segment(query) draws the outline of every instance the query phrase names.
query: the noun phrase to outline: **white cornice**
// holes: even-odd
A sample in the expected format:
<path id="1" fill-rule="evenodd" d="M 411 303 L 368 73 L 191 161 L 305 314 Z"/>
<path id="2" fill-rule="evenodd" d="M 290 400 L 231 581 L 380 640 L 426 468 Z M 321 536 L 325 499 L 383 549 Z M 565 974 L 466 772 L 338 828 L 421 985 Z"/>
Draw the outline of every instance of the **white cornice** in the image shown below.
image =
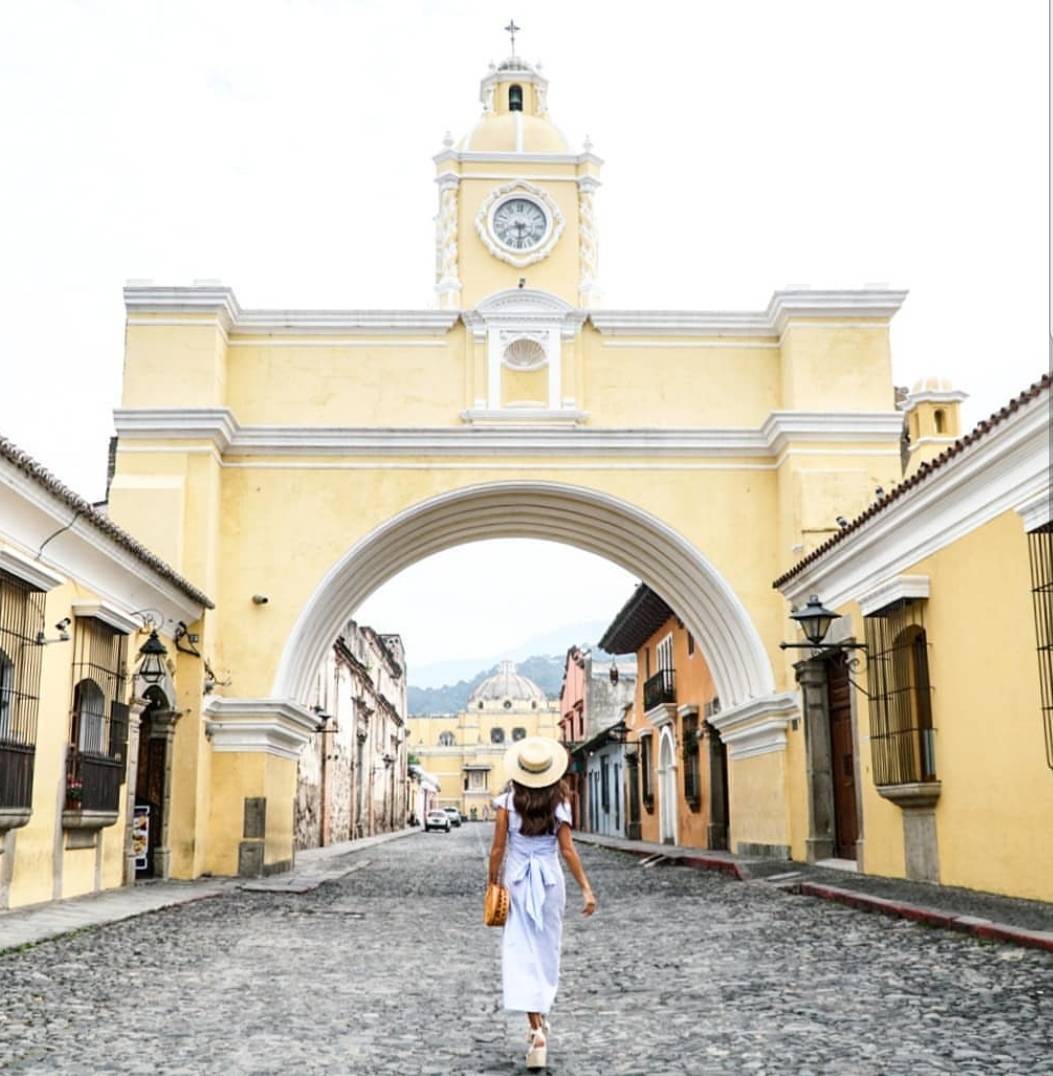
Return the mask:
<path id="1" fill-rule="evenodd" d="M 583 152 L 579 154 L 569 154 L 526 152 L 458 150 L 450 148 L 442 151 L 432 158 L 437 165 L 449 162 L 476 163 L 486 163 L 490 162 L 571 165 L 579 166 L 585 164 L 600 166 L 604 163 L 603 159 L 590 152 Z M 471 173 L 464 173 L 461 178 L 466 179 L 474 178 Z"/>
<path id="2" fill-rule="evenodd" d="M 202 607 L 177 587 L 108 535 L 76 515 L 73 509 L 32 477 L 0 461 L 0 542 L 10 542 L 21 555 L 23 562 L 30 560 L 30 550 L 40 549 L 47 539 L 46 557 L 31 562 L 47 573 L 58 573 L 76 582 L 117 608 L 150 608 L 163 612 L 168 630 L 179 621 L 193 624 L 203 613 Z"/>
<path id="3" fill-rule="evenodd" d="M 589 318 L 597 330 L 604 334 L 698 336 L 726 335 L 737 336 L 779 336 L 793 319 L 830 319 L 841 320 L 874 319 L 876 324 L 890 319 L 900 307 L 908 293 L 883 289 L 858 289 L 854 290 L 785 290 L 775 292 L 765 312 L 730 311 L 618 310 L 592 311 Z"/>
<path id="4" fill-rule="evenodd" d="M 569 408 L 560 410 L 526 407 L 495 409 L 478 408 L 466 410 L 460 413 L 464 421 L 477 428 L 493 427 L 498 428 L 514 427 L 524 431 L 529 429 L 546 430 L 554 427 L 567 428 L 578 428 L 587 418 L 587 412 Z"/>
<path id="5" fill-rule="evenodd" d="M 318 729 L 318 719 L 306 708 L 290 700 L 274 699 L 238 699 L 212 697 L 205 708 L 206 730 L 214 752 L 264 753 L 291 760 L 298 759 L 303 748 Z"/>
<path id="6" fill-rule="evenodd" d="M 212 313 L 226 329 L 230 328 L 242 313 L 232 289 L 224 286 L 202 285 L 178 286 L 158 286 L 150 284 L 127 284 L 124 289 L 124 302 L 128 314 L 179 313 L 183 314 Z"/>
<path id="7" fill-rule="evenodd" d="M 960 390 L 923 390 L 916 393 L 910 393 L 906 396 L 904 409 L 909 412 L 919 403 L 960 403 L 969 398 L 969 394 Z"/>
<path id="8" fill-rule="evenodd" d="M 814 592 L 830 607 L 835 609 L 862 596 L 891 576 L 902 573 L 932 554 L 1007 511 L 1020 510 L 1050 496 L 1049 393 L 1045 390 L 927 477 L 923 478 L 779 587 L 792 603 Z"/>
<path id="9" fill-rule="evenodd" d="M 231 288 L 212 286 L 162 287 L 151 285 L 129 285 L 123 290 L 128 319 L 139 325 L 150 325 L 157 316 L 157 324 L 173 324 L 164 316 L 212 313 L 227 333 L 249 334 L 333 333 L 416 334 L 444 334 L 453 327 L 459 315 L 457 311 L 419 310 L 242 310 Z"/>
<path id="10" fill-rule="evenodd" d="M 894 316 L 906 298 L 908 291 L 879 288 L 863 288 L 847 290 L 786 289 L 774 292 L 766 312 L 766 317 L 780 335 L 784 331 L 791 319 L 856 319 L 860 318 L 888 320 Z"/>
<path id="11" fill-rule="evenodd" d="M 12 548 L 0 545 L 0 570 L 19 579 L 38 591 L 47 592 L 64 583 L 65 579 L 60 575 L 51 571 L 38 562 L 22 556 Z"/>
<path id="12" fill-rule="evenodd" d="M 905 599 L 928 599 L 930 592 L 930 578 L 926 575 L 899 575 L 883 582 L 859 597 L 859 602 L 862 614 L 868 616 L 885 608 L 889 605 Z"/>
<path id="13" fill-rule="evenodd" d="M 691 336 L 698 335 L 769 336 L 775 333 L 764 314 L 738 312 L 668 311 L 642 310 L 594 310 L 589 312 L 589 320 L 600 333 L 615 335 L 658 335 Z"/>
<path id="14" fill-rule="evenodd" d="M 675 704 L 667 703 L 661 703 L 652 708 L 644 713 L 644 718 L 649 721 L 654 728 L 659 729 L 663 728 L 672 724 L 677 713 L 677 708 Z"/>
<path id="15" fill-rule="evenodd" d="M 708 718 L 709 723 L 718 731 L 727 748 L 729 759 L 740 759 L 785 750 L 787 745 L 787 728 L 790 721 L 800 717 L 799 703 L 795 693 L 779 693 L 762 698 L 753 699 Z"/>
<path id="16" fill-rule="evenodd" d="M 170 409 L 159 408 L 125 409 L 114 409 L 114 420 L 119 437 L 133 439 L 207 441 L 221 454 L 228 450 L 239 430 L 239 426 L 230 408 L 204 408 Z"/>
<path id="17" fill-rule="evenodd" d="M 836 444 L 882 441 L 898 444 L 902 420 L 901 412 L 845 413 L 773 412 L 761 428 L 649 429 L 584 427 L 588 413 L 572 408 L 556 410 L 522 408 L 497 410 L 478 408 L 461 413 L 468 426 L 387 428 L 240 426 L 229 409 L 117 409 L 113 415 L 120 441 L 209 441 L 219 453 L 229 455 L 331 455 L 352 456 L 538 454 L 681 456 L 772 458 L 782 453 L 791 442 L 818 442 Z"/>
<path id="18" fill-rule="evenodd" d="M 151 285 L 128 285 L 123 292 L 129 319 L 140 325 L 173 323 L 164 316 L 182 315 L 175 323 L 191 320 L 186 315 L 211 314 L 227 333 L 280 335 L 341 333 L 408 334 L 444 334 L 453 327 L 461 312 L 448 310 L 242 310 L 231 288 L 209 285 L 166 287 Z M 793 319 L 866 319 L 878 325 L 895 315 L 907 292 L 881 289 L 861 289 L 845 291 L 791 290 L 775 292 L 765 312 L 736 312 L 617 310 L 593 311 L 587 315 L 599 332 L 614 335 L 687 336 L 779 336 Z M 531 156 L 511 154 L 508 159 L 520 161 Z M 541 157 L 553 163 L 557 156 Z M 466 310 L 466 323 L 472 314 Z"/>
<path id="19" fill-rule="evenodd" d="M 93 618 L 99 620 L 123 634 L 128 635 L 135 633 L 142 627 L 142 622 L 135 619 L 130 615 L 114 605 L 104 601 L 74 601 L 71 606 L 74 616 L 80 618 Z"/>
<path id="20" fill-rule="evenodd" d="M 1053 514 L 1053 489 L 1047 488 L 1023 503 L 1016 506 L 1016 510 L 1020 515 L 1023 521 L 1025 531 L 1030 532 L 1049 523 Z"/>
<path id="21" fill-rule="evenodd" d="M 833 412 L 773 411 L 760 429 L 768 453 L 779 454 L 793 441 L 802 442 L 889 441 L 898 443 L 902 434 L 903 416 L 901 412 Z"/>
<path id="22" fill-rule="evenodd" d="M 452 328 L 458 319 L 458 312 L 445 310 L 327 310 L 309 311 L 284 310 L 280 311 L 246 311 L 242 313 L 232 331 L 240 334 L 263 333 L 371 333 L 444 334 Z"/>

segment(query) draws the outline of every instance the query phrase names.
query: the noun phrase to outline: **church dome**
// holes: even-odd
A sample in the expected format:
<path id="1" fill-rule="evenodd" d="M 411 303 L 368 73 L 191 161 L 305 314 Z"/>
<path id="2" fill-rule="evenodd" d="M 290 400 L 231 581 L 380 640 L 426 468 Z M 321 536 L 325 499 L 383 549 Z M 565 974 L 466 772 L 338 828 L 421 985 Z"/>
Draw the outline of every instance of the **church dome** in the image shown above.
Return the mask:
<path id="1" fill-rule="evenodd" d="M 954 391 L 954 386 L 950 378 L 942 376 L 929 376 L 918 379 L 913 385 L 910 391 L 910 395 L 915 396 L 923 393 L 936 392 L 949 392 Z"/>
<path id="2" fill-rule="evenodd" d="M 570 152 L 569 145 L 561 131 L 546 118 L 520 112 L 486 113 L 476 125 L 456 146 L 460 150 L 481 152 L 566 154 Z"/>
<path id="3" fill-rule="evenodd" d="M 468 701 L 469 707 L 478 707 L 479 703 L 510 701 L 514 704 L 544 703 L 546 697 L 541 688 L 532 681 L 516 672 L 514 663 L 510 660 L 501 661 L 498 672 L 484 680 L 471 694 Z"/>

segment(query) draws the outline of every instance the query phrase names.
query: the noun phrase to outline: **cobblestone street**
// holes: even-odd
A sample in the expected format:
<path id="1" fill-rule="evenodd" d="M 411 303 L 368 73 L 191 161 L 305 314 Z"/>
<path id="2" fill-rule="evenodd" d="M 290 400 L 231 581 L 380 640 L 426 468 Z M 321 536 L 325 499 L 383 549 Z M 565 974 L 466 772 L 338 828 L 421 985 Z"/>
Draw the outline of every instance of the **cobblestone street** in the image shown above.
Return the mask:
<path id="1" fill-rule="evenodd" d="M 476 823 L 446 834 L 418 834 L 348 858 L 351 873 L 308 894 L 231 893 L 0 956 L 0 1066 L 16 1072 L 223 1073 L 509 1073 L 522 1071 L 525 1019 L 499 1010 L 499 933 L 479 922 L 489 826 Z M 613 1073 L 1053 1073 L 1053 959 L 1047 954 L 974 940 L 779 892 L 771 887 L 684 868 L 645 868 L 625 854 L 587 848 L 581 853 L 600 901 L 595 919 L 580 918 L 576 888 L 570 880 L 562 985 L 552 1016 L 551 1072 L 576 1076 Z"/>

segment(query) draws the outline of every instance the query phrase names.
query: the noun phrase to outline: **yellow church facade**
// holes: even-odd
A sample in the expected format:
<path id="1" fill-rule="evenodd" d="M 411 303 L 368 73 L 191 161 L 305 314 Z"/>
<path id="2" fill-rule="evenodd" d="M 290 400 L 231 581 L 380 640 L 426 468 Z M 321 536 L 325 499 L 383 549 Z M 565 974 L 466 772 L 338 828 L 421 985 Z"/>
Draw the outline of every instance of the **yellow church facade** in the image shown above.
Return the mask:
<path id="1" fill-rule="evenodd" d="M 452 715 L 410 716 L 407 721 L 409 751 L 439 782 L 438 805 L 457 807 L 467 819 L 484 820 L 493 817 L 491 802 L 507 785 L 509 778 L 504 765 L 504 756 L 510 745 L 531 735 L 558 740 L 558 706 L 532 681 L 516 672 L 513 662 L 504 660 L 495 674 L 482 682 L 471 694 L 463 711 Z"/>
<path id="2" fill-rule="evenodd" d="M 317 725 L 309 706 L 313 676 L 341 626 L 367 596 L 398 572 L 436 551 L 489 537 L 527 537 L 563 542 L 608 558 L 635 574 L 676 611 L 704 653 L 722 709 L 713 722 L 728 751 L 729 848 L 759 854 L 808 858 L 811 775 L 798 732 L 802 698 L 792 655 L 783 651 L 788 603 L 771 582 L 806 557 L 902 477 L 903 412 L 895 407 L 888 328 L 906 293 L 882 288 L 778 291 L 760 310 L 749 311 L 604 309 L 600 304 L 599 219 L 603 163 L 590 146 L 571 148 L 549 116 L 547 79 L 514 56 L 486 73 L 480 85 L 481 119 L 463 139 L 448 138 L 436 157 L 436 305 L 430 309 L 246 310 L 229 288 L 216 285 L 128 286 L 125 369 L 110 506 L 111 516 L 216 602 L 192 628 L 217 687 L 187 703 L 174 744 L 193 809 L 171 869 L 177 877 L 238 873 L 249 803 L 266 802 L 262 870 L 281 870 L 291 859 L 297 755 Z M 479 747 L 494 726 L 485 711 L 445 729 L 429 718 L 420 743 L 430 749 L 444 730 L 455 733 L 454 752 Z M 466 804 L 464 790 L 463 759 L 444 776 L 443 800 Z M 617 242 L 617 222 L 610 223 L 603 241 Z M 662 250 L 655 249 L 654 273 L 663 272 Z"/>

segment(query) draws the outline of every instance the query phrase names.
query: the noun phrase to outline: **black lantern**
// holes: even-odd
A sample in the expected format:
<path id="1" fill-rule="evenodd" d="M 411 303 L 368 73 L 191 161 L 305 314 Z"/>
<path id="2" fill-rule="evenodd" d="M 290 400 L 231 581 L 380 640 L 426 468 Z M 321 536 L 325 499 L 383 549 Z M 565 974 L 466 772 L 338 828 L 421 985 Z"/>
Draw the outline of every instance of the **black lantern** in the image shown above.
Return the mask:
<path id="1" fill-rule="evenodd" d="M 835 619 L 839 619 L 839 615 L 825 608 L 821 603 L 817 595 L 811 595 L 808 601 L 802 608 L 793 610 L 790 615 L 790 619 L 796 622 L 801 628 L 807 640 L 815 646 L 821 646 L 831 624 Z"/>
<path id="2" fill-rule="evenodd" d="M 165 677 L 167 672 L 165 662 L 167 651 L 157 634 L 156 630 L 152 630 L 148 639 L 139 650 L 139 655 L 141 659 L 137 673 L 142 680 L 151 685 L 158 685 Z"/>

